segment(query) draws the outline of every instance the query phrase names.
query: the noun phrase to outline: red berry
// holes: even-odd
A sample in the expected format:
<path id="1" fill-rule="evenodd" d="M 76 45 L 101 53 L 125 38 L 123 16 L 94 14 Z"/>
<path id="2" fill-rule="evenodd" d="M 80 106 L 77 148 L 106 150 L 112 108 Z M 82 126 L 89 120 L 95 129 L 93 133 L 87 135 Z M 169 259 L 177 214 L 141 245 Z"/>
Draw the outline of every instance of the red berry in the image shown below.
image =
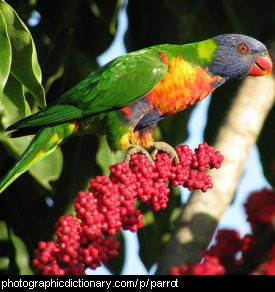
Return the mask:
<path id="1" fill-rule="evenodd" d="M 154 167 L 143 154 L 132 154 L 129 166 L 124 162 L 119 163 L 110 166 L 110 176 L 98 176 L 90 180 L 89 192 L 80 192 L 74 202 L 74 206 L 77 220 L 72 215 L 62 216 L 56 225 L 56 242 L 40 242 L 36 251 L 36 258 L 32 261 L 37 274 L 84 274 L 87 267 L 94 269 L 100 266 L 102 262 L 109 260 L 118 254 L 119 243 L 112 238 L 121 228 L 134 232 L 143 226 L 142 213 L 134 207 L 137 200 L 145 203 L 150 206 L 156 211 L 166 208 L 169 198 L 169 183 L 175 186 L 180 185 L 191 190 L 200 189 L 204 192 L 213 186 L 210 177 L 203 172 L 209 168 L 220 167 L 223 157 L 206 143 L 199 145 L 194 154 L 187 145 L 175 147 L 181 163 L 174 165 L 172 159 L 165 153 L 157 153 Z M 180 268 L 178 273 L 182 274 L 185 268 Z"/>

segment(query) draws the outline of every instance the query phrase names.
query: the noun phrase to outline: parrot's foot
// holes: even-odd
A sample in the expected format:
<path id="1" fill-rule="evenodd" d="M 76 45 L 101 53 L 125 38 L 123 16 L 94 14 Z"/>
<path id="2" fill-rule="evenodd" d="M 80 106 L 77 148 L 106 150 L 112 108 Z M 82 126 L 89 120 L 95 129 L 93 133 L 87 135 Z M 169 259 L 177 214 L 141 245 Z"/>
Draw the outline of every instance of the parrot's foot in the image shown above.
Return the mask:
<path id="1" fill-rule="evenodd" d="M 152 149 L 151 154 L 152 159 L 155 160 L 157 155 L 158 151 L 162 151 L 166 153 L 174 160 L 175 164 L 177 164 L 180 162 L 176 151 L 173 147 L 168 144 L 164 142 L 154 142 L 151 146 Z"/>
<path id="2" fill-rule="evenodd" d="M 151 156 L 147 150 L 142 147 L 138 145 L 131 144 L 127 151 L 127 153 L 124 161 L 128 164 L 129 164 L 131 157 L 132 154 L 140 153 L 145 155 L 149 161 L 150 161 L 153 166 L 154 164 L 154 162 Z"/>

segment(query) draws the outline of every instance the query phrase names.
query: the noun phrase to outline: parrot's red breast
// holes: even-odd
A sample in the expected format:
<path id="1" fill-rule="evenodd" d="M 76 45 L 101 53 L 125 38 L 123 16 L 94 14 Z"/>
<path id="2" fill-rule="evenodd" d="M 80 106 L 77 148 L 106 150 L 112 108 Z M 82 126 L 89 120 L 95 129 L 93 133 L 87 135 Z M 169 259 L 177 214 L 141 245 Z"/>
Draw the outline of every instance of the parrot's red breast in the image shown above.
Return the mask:
<path id="1" fill-rule="evenodd" d="M 190 105 L 192 105 L 200 101 L 209 95 L 215 88 L 215 84 L 222 80 L 222 77 L 216 76 L 212 76 L 205 70 L 199 66 L 195 66 L 184 60 L 182 56 L 178 56 L 169 60 L 168 70 L 165 76 L 146 97 L 153 106 L 158 110 L 161 115 L 172 115 L 184 109 Z M 162 57 L 165 61 L 166 59 L 163 54 L 162 52 Z"/>

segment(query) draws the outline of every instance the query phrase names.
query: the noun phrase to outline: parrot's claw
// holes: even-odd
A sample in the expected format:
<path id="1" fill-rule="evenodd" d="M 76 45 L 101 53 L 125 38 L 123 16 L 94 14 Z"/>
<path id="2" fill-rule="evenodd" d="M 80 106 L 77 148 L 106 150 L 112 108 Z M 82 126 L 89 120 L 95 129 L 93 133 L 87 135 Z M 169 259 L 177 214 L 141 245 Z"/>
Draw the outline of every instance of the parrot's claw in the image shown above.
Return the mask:
<path id="1" fill-rule="evenodd" d="M 150 161 L 152 165 L 154 165 L 154 161 L 148 151 L 142 147 L 141 146 L 132 144 L 128 149 L 127 152 L 126 156 L 124 161 L 128 164 L 129 164 L 131 157 L 132 154 L 140 153 L 145 155 L 149 161 Z"/>
<path id="2" fill-rule="evenodd" d="M 180 162 L 176 150 L 170 145 L 164 142 L 154 142 L 151 146 L 152 149 L 151 154 L 152 159 L 155 160 L 157 155 L 158 151 L 162 151 L 166 153 L 174 160 L 175 164 L 177 164 Z"/>

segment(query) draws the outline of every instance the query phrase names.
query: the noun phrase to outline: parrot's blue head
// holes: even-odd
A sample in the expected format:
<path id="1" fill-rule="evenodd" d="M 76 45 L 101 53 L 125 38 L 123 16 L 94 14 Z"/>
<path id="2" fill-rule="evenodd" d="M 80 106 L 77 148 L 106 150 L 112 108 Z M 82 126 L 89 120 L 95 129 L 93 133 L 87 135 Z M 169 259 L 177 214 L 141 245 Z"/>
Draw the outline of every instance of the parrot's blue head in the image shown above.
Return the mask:
<path id="1" fill-rule="evenodd" d="M 264 44 L 254 38 L 239 34 L 222 34 L 224 35 L 219 35 L 213 38 L 217 45 L 217 48 L 212 62 L 208 69 L 209 72 L 213 75 L 218 75 L 227 78 L 243 77 L 247 75 L 256 76 L 261 76 L 270 74 L 272 70 L 272 62 L 267 50 Z"/>

